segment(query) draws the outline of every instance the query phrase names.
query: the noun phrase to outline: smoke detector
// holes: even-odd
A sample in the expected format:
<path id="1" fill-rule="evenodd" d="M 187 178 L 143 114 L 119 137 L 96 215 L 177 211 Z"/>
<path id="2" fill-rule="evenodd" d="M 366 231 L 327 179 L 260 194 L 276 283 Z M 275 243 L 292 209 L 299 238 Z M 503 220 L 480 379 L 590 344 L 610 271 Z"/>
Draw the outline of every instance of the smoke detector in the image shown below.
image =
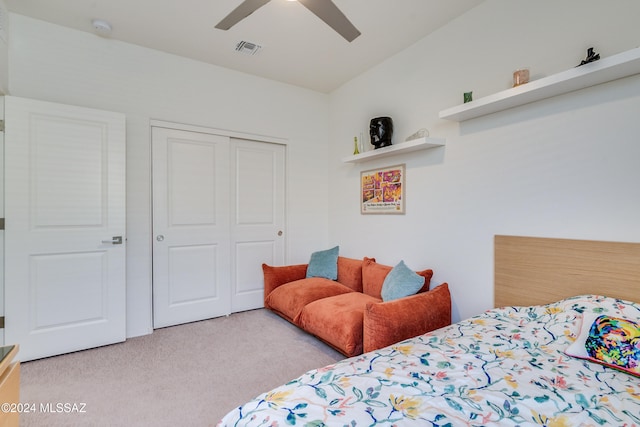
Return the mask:
<path id="1" fill-rule="evenodd" d="M 92 26 L 93 26 L 95 32 L 100 36 L 107 37 L 105 36 L 111 35 L 110 34 L 112 30 L 111 24 L 110 24 L 106 21 L 98 19 L 94 19 L 92 22 Z"/>
<path id="2" fill-rule="evenodd" d="M 263 47 L 261 46 L 251 42 L 245 41 L 241 41 L 239 42 L 238 42 L 235 48 L 236 51 L 242 53 L 249 55 L 254 55 Z"/>

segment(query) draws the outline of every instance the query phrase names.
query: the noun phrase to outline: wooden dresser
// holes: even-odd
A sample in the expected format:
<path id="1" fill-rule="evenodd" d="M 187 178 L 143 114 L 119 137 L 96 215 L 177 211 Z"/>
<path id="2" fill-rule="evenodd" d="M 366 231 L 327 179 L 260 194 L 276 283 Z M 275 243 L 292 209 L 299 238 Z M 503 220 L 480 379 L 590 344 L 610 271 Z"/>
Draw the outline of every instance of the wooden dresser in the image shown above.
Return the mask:
<path id="1" fill-rule="evenodd" d="M 20 380 L 20 361 L 12 362 L 18 351 L 18 345 L 11 345 L 9 346 L 0 347 L 0 405 L 2 405 L 2 410 L 0 410 L 0 427 L 17 427 L 19 424 L 19 413 L 16 407 L 20 402 L 19 390 Z"/>

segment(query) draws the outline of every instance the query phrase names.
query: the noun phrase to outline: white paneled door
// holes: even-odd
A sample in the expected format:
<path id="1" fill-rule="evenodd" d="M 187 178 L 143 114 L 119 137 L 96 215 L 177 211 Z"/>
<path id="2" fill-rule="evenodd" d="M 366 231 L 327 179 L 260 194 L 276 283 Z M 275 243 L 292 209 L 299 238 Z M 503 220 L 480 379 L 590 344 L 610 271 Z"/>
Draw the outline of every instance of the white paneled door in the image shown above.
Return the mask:
<path id="1" fill-rule="evenodd" d="M 284 147 L 276 144 L 241 141 L 225 136 L 210 133 L 160 127 L 152 127 L 153 210 L 153 307 L 155 328 L 168 326 L 226 315 L 232 312 L 261 307 L 263 283 L 261 268 L 262 262 L 276 263 L 284 260 Z"/>
<path id="2" fill-rule="evenodd" d="M 123 341 L 126 336 L 125 277 L 125 116 L 121 114 L 13 97 L 5 97 L 5 317 L 5 342 L 20 344 L 19 358 L 25 361 Z"/>
<path id="3" fill-rule="evenodd" d="M 229 216 L 227 206 L 229 190 L 229 138 L 210 134 L 152 127 L 153 212 L 153 312 L 155 328 L 168 326 L 228 314 L 230 263 L 228 246 L 229 236 Z"/>
<path id="4" fill-rule="evenodd" d="M 232 139 L 232 166 L 231 241 L 233 266 L 232 275 L 232 291 L 231 310 L 235 312 L 263 307 L 263 282 L 262 263 L 273 265 L 282 265 L 284 258 L 285 178 L 284 167 L 284 145 L 237 139 Z"/>

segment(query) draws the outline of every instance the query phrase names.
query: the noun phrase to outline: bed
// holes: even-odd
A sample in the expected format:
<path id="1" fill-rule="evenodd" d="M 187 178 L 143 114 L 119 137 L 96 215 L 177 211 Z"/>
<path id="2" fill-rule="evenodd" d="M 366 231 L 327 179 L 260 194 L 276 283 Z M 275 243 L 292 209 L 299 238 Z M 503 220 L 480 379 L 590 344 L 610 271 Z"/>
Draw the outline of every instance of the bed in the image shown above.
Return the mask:
<path id="1" fill-rule="evenodd" d="M 535 425 L 558 426 L 583 425 L 640 426 L 640 377 L 634 374 L 639 351 L 640 336 L 625 336 L 627 365 L 613 368 L 587 354 L 567 355 L 568 350 L 586 347 L 576 343 L 593 337 L 593 319 L 605 319 L 601 324 L 610 326 L 610 319 L 640 323 L 640 244 L 495 236 L 495 308 L 447 327 L 307 373 L 236 408 L 220 421 L 219 426 L 303 426 L 414 425 L 437 426 Z M 610 330 L 599 343 L 611 344 Z"/>

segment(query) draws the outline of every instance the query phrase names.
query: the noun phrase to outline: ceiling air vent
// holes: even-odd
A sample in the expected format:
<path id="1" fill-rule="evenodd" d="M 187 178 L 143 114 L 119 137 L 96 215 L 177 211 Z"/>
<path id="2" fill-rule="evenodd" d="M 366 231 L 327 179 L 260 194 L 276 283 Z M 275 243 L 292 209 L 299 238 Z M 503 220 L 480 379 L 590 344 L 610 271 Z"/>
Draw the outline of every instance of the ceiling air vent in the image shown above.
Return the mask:
<path id="1" fill-rule="evenodd" d="M 255 55 L 261 48 L 261 46 L 251 42 L 245 41 L 241 41 L 236 45 L 235 50 L 239 52 L 250 55 Z"/>

